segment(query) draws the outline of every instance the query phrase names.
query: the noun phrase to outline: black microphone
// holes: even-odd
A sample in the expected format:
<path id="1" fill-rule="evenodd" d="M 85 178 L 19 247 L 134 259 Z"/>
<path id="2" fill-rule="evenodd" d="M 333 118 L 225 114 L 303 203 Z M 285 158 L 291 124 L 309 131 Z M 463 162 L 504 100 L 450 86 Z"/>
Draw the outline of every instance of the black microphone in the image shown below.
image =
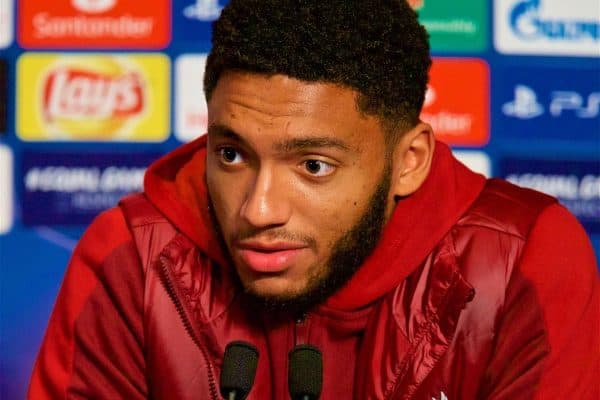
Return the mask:
<path id="1" fill-rule="evenodd" d="M 220 378 L 220 392 L 223 397 L 228 400 L 245 400 L 252 387 L 256 372 L 259 354 L 257 348 L 251 344 L 243 341 L 233 341 L 226 346 Z"/>
<path id="2" fill-rule="evenodd" d="M 318 400 L 322 390 L 323 372 L 322 354 L 316 347 L 309 345 L 299 345 L 290 351 L 289 355 L 288 378 L 288 387 L 292 400 Z"/>

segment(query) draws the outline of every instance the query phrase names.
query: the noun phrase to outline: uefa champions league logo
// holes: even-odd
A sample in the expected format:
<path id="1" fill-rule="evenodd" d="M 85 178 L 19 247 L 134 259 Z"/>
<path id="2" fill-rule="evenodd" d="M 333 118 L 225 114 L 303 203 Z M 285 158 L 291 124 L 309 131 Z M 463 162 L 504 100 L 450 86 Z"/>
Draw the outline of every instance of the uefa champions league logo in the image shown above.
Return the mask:
<path id="1" fill-rule="evenodd" d="M 222 8 L 219 4 L 219 0 L 196 0 L 196 3 L 191 5 L 187 6 L 183 11 L 184 16 L 191 19 L 195 19 L 203 21 L 210 21 L 214 20 L 218 18 L 221 12 Z"/>

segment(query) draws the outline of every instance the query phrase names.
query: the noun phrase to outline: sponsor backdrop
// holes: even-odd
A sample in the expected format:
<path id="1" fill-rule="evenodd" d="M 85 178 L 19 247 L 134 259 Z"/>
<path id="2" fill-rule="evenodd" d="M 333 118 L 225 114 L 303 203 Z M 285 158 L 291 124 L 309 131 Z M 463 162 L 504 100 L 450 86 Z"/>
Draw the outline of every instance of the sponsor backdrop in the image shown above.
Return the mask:
<path id="1" fill-rule="evenodd" d="M 203 70 L 210 45 L 210 24 L 219 14 L 226 0 L 52 0 L 0 0 L 0 399 L 23 399 L 31 370 L 68 258 L 84 228 L 100 211 L 115 204 L 126 193 L 140 190 L 144 169 L 154 158 L 203 133 L 207 122 L 202 81 Z M 432 123 L 440 139 L 452 145 L 460 159 L 475 170 L 555 195 L 577 216 L 588 231 L 598 255 L 600 246 L 600 4 L 597 0 L 467 0 L 459 1 L 411 0 L 431 36 L 434 63 L 422 118 Z"/>

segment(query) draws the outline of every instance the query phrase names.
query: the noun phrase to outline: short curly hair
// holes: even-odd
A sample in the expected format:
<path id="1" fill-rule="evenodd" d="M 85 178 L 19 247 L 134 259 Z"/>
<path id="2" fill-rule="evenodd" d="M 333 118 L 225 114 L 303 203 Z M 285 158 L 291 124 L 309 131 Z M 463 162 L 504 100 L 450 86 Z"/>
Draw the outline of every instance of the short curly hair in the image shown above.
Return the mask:
<path id="1" fill-rule="evenodd" d="M 212 49 L 207 60 L 204 82 L 206 98 L 208 102 L 222 72 L 229 70 L 238 70 L 268 75 L 283 74 L 306 82 L 321 82 L 337 84 L 358 91 L 357 108 L 365 114 L 378 116 L 384 127 L 394 131 L 407 129 L 417 124 L 424 99 L 431 62 L 427 32 L 417 19 L 417 15 L 405 0 L 231 0 L 213 26 Z"/>

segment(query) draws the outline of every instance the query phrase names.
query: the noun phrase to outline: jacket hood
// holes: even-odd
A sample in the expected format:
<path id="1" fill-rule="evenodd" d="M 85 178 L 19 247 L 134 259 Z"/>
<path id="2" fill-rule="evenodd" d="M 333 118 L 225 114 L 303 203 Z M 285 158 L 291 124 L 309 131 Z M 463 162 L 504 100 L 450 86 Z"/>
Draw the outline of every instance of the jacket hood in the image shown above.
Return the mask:
<path id="1" fill-rule="evenodd" d="M 485 183 L 484 177 L 471 171 L 455 159 L 447 145 L 437 141 L 430 173 L 421 187 L 410 196 L 398 202 L 392 217 L 384 229 L 377 247 L 347 284 L 327 301 L 326 305 L 334 309 L 349 311 L 364 307 L 379 298 L 401 282 L 416 268 L 420 265 L 437 244 L 479 195 Z M 144 189 L 148 198 L 161 213 L 180 231 L 187 236 L 208 256 L 221 265 L 227 265 L 226 258 L 223 253 L 208 210 L 208 194 L 205 182 L 206 135 L 174 150 L 152 164 L 147 171 L 144 180 Z"/>

